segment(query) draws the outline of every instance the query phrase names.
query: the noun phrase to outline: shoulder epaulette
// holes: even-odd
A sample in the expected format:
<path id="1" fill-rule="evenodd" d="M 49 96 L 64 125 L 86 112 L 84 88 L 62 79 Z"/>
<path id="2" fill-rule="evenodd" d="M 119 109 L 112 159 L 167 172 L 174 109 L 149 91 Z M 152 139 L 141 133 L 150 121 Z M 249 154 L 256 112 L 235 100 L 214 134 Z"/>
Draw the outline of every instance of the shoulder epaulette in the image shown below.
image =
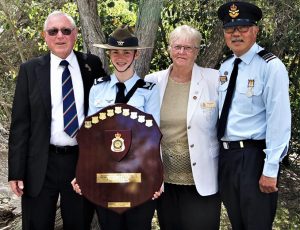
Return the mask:
<path id="1" fill-rule="evenodd" d="M 94 80 L 94 85 L 95 85 L 99 84 L 103 82 L 110 81 L 111 80 L 110 76 L 103 76 L 105 77 L 101 77 L 99 78 Z"/>
<path id="2" fill-rule="evenodd" d="M 257 53 L 257 54 L 264 59 L 267 63 L 272 60 L 276 58 L 276 56 L 270 52 L 264 49 L 260 51 Z"/>
<path id="3" fill-rule="evenodd" d="M 139 88 L 142 88 L 150 90 L 154 87 L 155 83 L 149 82 L 147 82 L 142 79 L 140 80 L 144 81 L 140 83 Z"/>
<path id="4" fill-rule="evenodd" d="M 231 54 L 227 56 L 222 60 L 221 59 L 221 64 L 228 60 L 234 56 L 235 55 Z"/>

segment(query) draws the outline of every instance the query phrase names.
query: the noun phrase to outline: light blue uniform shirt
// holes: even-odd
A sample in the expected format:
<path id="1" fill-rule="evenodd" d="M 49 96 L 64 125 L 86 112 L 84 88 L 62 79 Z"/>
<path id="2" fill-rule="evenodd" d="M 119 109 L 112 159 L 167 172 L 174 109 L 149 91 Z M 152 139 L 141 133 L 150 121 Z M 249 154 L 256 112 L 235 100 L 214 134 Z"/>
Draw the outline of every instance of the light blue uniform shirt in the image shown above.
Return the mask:
<path id="1" fill-rule="evenodd" d="M 105 107 L 115 104 L 115 101 L 117 92 L 117 88 L 116 83 L 119 82 L 115 74 L 111 74 L 111 81 L 104 81 L 97 84 L 94 84 L 91 88 L 89 96 L 89 108 L 88 115 L 92 115 Z M 160 102 L 158 88 L 155 84 L 153 87 L 145 88 L 138 88 L 134 93 L 130 99 L 127 104 L 132 106 L 144 112 L 152 115 L 158 125 L 160 120 Z M 126 87 L 125 92 L 125 96 L 131 89 L 140 78 L 135 74 L 131 78 L 124 82 Z"/>
<path id="2" fill-rule="evenodd" d="M 266 155 L 263 172 L 263 176 L 276 177 L 279 169 L 279 163 L 287 153 L 291 130 L 291 115 L 289 97 L 289 82 L 287 70 L 282 62 L 277 57 L 267 62 L 257 54 L 262 48 L 255 43 L 248 52 L 240 57 L 242 61 L 239 65 L 238 76 L 231 106 L 229 112 L 228 121 L 223 141 L 236 141 L 250 139 L 257 140 L 266 139 L 266 148 L 264 151 Z M 236 55 L 223 63 L 220 68 L 219 105 L 220 110 L 219 115 L 221 114 L 234 61 L 236 57 Z M 226 83 L 223 76 L 228 75 Z"/>

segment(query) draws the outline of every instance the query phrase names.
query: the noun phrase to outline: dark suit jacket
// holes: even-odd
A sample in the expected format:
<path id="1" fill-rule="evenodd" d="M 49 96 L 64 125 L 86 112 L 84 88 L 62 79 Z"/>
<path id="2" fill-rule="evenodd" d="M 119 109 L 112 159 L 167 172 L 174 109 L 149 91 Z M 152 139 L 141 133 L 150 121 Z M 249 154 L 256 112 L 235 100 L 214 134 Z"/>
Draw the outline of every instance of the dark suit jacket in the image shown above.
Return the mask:
<path id="1" fill-rule="evenodd" d="M 9 167 L 8 180 L 23 180 L 26 194 L 33 197 L 38 195 L 42 187 L 46 172 L 49 150 L 51 130 L 51 105 L 50 82 L 50 52 L 47 55 L 36 58 L 22 64 L 19 71 L 12 111 L 12 119 L 9 140 L 9 150 L 8 165 Z M 84 54 L 79 52 L 75 52 L 80 68 L 83 81 L 84 91 L 84 105 L 85 115 L 88 111 L 88 103 L 89 91 L 93 83 L 94 79 L 105 75 L 100 59 L 96 55 Z"/>

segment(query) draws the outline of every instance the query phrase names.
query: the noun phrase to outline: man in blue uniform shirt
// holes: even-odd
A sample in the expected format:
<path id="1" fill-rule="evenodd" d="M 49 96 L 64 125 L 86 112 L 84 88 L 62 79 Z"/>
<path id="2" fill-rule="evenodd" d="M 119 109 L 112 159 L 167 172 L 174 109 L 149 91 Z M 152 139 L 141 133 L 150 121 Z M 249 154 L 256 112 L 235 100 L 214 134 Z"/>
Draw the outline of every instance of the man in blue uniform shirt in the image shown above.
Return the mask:
<path id="1" fill-rule="evenodd" d="M 257 23 L 262 17 L 262 11 L 256 6 L 246 2 L 229 2 L 221 6 L 218 10 L 218 18 L 223 21 L 224 36 L 227 46 L 233 51 L 233 55 L 227 58 L 220 67 L 220 79 L 219 96 L 220 118 L 218 130 L 218 134 L 221 144 L 221 149 L 219 163 L 219 183 L 221 196 L 228 213 L 232 228 L 240 230 L 245 229 L 272 229 L 272 224 L 275 216 L 278 192 L 277 183 L 280 162 L 287 153 L 291 128 L 291 117 L 288 88 L 289 84 L 288 73 L 283 63 L 275 56 L 256 44 L 256 40 L 259 30 Z"/>

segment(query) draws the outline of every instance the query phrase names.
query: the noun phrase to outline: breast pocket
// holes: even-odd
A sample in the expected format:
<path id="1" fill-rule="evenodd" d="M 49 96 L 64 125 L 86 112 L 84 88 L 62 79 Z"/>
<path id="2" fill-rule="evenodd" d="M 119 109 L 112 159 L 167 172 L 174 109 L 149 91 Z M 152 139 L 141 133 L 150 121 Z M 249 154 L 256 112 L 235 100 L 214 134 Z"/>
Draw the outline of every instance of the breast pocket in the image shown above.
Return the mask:
<path id="1" fill-rule="evenodd" d="M 114 104 L 114 98 L 95 98 L 94 102 L 94 106 L 99 110 L 108 106 Z"/>
<path id="2" fill-rule="evenodd" d="M 134 95 L 128 102 L 127 104 L 132 106 L 142 111 L 144 111 L 145 103 L 145 101 L 144 96 L 140 95 Z"/>
<path id="3" fill-rule="evenodd" d="M 247 82 L 246 82 L 242 84 L 238 84 L 236 87 L 236 92 L 234 100 L 238 108 L 239 112 L 244 114 L 248 114 L 253 112 L 254 106 L 256 106 L 259 104 L 263 103 L 262 100 L 263 84 L 256 82 L 255 83 L 253 87 L 249 87 Z"/>

